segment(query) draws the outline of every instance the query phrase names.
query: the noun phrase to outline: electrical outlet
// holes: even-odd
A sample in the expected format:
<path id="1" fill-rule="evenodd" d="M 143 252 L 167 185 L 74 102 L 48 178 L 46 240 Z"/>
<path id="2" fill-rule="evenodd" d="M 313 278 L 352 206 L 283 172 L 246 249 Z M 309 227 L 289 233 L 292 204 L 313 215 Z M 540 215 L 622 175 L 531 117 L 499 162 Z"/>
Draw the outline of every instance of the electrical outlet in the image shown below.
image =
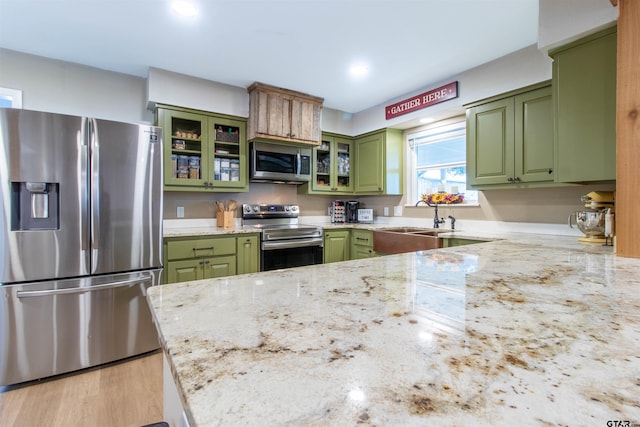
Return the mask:
<path id="1" fill-rule="evenodd" d="M 394 206 L 394 216 L 402 216 L 402 206 Z"/>
<path id="2" fill-rule="evenodd" d="M 177 209 L 177 218 L 184 218 L 184 207 L 182 206 L 178 206 Z"/>
<path id="3" fill-rule="evenodd" d="M 384 216 L 389 216 L 389 207 L 384 207 L 383 212 L 384 212 Z"/>

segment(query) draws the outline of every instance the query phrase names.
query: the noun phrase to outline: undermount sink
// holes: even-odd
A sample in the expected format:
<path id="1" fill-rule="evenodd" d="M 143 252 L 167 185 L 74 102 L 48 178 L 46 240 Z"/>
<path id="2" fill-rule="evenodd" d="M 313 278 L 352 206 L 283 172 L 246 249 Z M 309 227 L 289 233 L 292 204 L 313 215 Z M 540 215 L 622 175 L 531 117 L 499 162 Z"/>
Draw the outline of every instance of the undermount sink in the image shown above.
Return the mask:
<path id="1" fill-rule="evenodd" d="M 442 231 L 421 231 L 417 232 L 410 232 L 410 234 L 417 235 L 434 236 L 438 236 L 438 234 Z"/>
<path id="2" fill-rule="evenodd" d="M 425 235 L 436 236 L 440 233 L 446 233 L 455 231 L 450 229 L 436 229 L 413 227 L 390 227 L 386 228 L 381 228 L 376 231 L 382 231 L 395 233 L 412 234 Z"/>
<path id="3" fill-rule="evenodd" d="M 387 228 L 384 228 L 378 229 L 382 231 L 401 233 L 408 233 L 423 232 L 427 231 L 423 228 L 407 227 L 391 227 Z"/>
<path id="4" fill-rule="evenodd" d="M 392 227 L 378 229 L 373 231 L 373 249 L 375 252 L 388 255 L 440 248 L 442 247 L 442 238 L 438 237 L 438 233 L 444 231 L 451 231 L 449 230 L 432 230 L 423 228 L 407 227 Z"/>

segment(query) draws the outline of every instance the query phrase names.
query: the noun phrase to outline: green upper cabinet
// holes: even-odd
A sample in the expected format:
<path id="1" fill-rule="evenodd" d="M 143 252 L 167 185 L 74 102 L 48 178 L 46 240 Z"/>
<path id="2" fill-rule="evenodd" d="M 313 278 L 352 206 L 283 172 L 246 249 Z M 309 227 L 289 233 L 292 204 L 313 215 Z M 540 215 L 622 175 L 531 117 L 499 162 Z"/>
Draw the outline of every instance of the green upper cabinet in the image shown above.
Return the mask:
<path id="1" fill-rule="evenodd" d="M 555 111 L 556 117 L 555 126 L 557 150 L 556 167 L 557 182 L 582 182 L 615 180 L 616 110 L 616 91 L 617 27 L 614 26 L 550 52 L 553 62 L 553 82 Z"/>
<path id="2" fill-rule="evenodd" d="M 552 184 L 554 180 L 554 149 L 552 92 L 548 81 L 472 104 L 467 110 L 467 183 L 474 188 L 493 188 L 534 183 Z"/>
<path id="3" fill-rule="evenodd" d="M 355 167 L 354 166 L 355 194 L 360 195 L 375 194 L 386 195 L 401 195 L 403 190 L 403 156 L 402 131 L 394 129 L 384 129 L 356 137 L 354 143 Z"/>
<path id="4" fill-rule="evenodd" d="M 353 168 L 353 140 L 349 137 L 327 133 L 323 133 L 321 144 L 313 149 L 313 173 L 308 192 L 318 194 L 352 194 L 354 188 L 352 176 Z"/>
<path id="5" fill-rule="evenodd" d="M 237 117 L 191 110 L 176 107 L 160 106 L 156 109 L 156 123 L 164 129 L 164 188 L 168 191 L 240 192 L 248 190 L 247 147 L 246 138 L 246 119 Z"/>

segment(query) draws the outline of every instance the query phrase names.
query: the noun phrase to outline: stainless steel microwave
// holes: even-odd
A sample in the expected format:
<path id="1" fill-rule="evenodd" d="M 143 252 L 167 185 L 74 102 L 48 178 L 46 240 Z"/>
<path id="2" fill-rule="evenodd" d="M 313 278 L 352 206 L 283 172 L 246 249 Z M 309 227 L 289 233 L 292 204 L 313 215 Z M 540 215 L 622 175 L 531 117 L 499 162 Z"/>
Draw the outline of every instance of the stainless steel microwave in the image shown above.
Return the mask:
<path id="1" fill-rule="evenodd" d="M 250 143 L 250 180 L 254 182 L 274 182 L 292 184 L 300 184 L 311 180 L 311 170 L 312 148 L 292 146 L 259 141 L 255 141 Z"/>

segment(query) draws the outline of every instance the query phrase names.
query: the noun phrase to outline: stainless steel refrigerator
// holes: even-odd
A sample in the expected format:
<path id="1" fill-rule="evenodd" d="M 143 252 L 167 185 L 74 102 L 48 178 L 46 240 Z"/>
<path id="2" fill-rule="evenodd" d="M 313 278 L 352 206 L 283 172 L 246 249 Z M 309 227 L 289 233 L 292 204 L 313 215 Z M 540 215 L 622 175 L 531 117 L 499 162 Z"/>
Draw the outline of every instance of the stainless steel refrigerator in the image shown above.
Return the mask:
<path id="1" fill-rule="evenodd" d="M 0 351 L 0 385 L 14 384 L 98 365 L 150 351 L 159 347 L 158 338 L 145 297 L 147 287 L 159 284 L 161 275 L 162 227 L 162 129 L 157 127 L 24 110 L 0 108 Z"/>

